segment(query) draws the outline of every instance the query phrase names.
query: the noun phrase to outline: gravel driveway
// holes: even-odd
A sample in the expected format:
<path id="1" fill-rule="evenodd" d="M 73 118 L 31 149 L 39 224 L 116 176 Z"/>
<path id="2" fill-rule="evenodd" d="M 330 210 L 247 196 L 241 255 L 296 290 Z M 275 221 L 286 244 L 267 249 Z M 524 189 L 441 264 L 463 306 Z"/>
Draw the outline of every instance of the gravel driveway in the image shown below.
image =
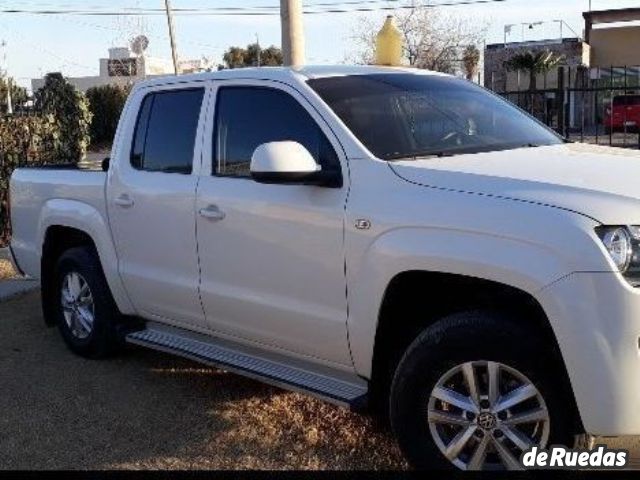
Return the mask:
<path id="1" fill-rule="evenodd" d="M 118 357 L 104 361 L 90 361 L 75 356 L 66 349 L 56 330 L 44 327 L 36 292 L 0 304 L 0 469 L 389 469 L 406 468 L 389 433 L 370 419 L 301 395 L 284 392 L 238 376 L 144 349 L 129 348 Z M 611 447 L 631 449 L 634 467 L 640 466 L 640 438 L 610 441 Z"/>

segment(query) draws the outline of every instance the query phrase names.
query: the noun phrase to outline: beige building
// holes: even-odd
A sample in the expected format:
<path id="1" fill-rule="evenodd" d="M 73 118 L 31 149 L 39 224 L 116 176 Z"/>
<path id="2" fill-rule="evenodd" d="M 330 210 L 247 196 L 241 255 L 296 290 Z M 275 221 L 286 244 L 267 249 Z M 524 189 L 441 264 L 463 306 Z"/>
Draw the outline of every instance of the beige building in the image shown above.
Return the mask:
<path id="1" fill-rule="evenodd" d="M 583 15 L 585 20 L 585 41 L 591 45 L 592 49 L 589 65 L 593 68 L 603 68 L 631 66 L 640 66 L 640 26 L 627 24 L 640 21 L 640 8 L 627 9 L 585 12 Z"/>

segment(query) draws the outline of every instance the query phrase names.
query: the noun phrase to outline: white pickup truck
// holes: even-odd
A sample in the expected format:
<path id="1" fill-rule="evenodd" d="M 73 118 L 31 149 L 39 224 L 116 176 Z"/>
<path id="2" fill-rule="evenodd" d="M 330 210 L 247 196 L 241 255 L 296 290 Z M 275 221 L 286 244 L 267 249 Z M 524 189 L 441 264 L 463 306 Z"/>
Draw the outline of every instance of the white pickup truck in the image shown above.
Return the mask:
<path id="1" fill-rule="evenodd" d="M 41 279 L 44 317 L 48 325 L 57 325 L 70 349 L 92 359 L 112 354 L 125 342 L 176 354 L 356 409 L 368 406 L 387 413 L 403 453 L 416 468 L 520 468 L 520 455 L 530 447 L 572 443 L 575 434 L 614 436 L 640 434 L 640 226 L 640 158 L 636 152 L 570 144 L 509 103 L 470 82 L 439 74 L 403 69 L 346 66 L 239 70 L 156 79 L 137 84 L 125 106 L 105 172 L 64 169 L 18 169 L 11 179 L 12 251 L 17 267 L 28 276 Z"/>

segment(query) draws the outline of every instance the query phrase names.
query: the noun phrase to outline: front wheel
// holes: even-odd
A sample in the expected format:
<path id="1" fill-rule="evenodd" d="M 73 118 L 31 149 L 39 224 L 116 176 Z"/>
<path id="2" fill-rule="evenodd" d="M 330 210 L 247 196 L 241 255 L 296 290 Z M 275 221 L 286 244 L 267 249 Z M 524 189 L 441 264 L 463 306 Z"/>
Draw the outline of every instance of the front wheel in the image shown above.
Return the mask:
<path id="1" fill-rule="evenodd" d="M 398 367 L 392 385 L 390 406 L 391 422 L 402 450 L 412 465 L 419 469 L 434 468 L 472 470 L 521 470 L 520 458 L 523 452 L 534 446 L 543 448 L 558 444 L 569 445 L 573 439 L 568 404 L 557 366 L 553 366 L 543 342 L 537 340 L 531 333 L 496 315 L 478 312 L 468 312 L 449 316 L 428 328 L 411 344 Z"/>

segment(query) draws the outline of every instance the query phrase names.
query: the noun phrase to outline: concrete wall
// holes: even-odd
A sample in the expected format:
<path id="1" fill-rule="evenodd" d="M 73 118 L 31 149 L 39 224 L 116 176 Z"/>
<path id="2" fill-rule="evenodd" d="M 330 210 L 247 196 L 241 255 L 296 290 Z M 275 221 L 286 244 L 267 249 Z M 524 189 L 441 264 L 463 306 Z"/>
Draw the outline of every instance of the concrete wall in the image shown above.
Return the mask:
<path id="1" fill-rule="evenodd" d="M 598 28 L 592 30 L 590 35 L 591 55 L 591 66 L 595 67 L 608 68 L 612 66 L 622 67 L 623 66 L 636 66 L 640 65 L 640 26 L 628 26 L 630 27 Z"/>

